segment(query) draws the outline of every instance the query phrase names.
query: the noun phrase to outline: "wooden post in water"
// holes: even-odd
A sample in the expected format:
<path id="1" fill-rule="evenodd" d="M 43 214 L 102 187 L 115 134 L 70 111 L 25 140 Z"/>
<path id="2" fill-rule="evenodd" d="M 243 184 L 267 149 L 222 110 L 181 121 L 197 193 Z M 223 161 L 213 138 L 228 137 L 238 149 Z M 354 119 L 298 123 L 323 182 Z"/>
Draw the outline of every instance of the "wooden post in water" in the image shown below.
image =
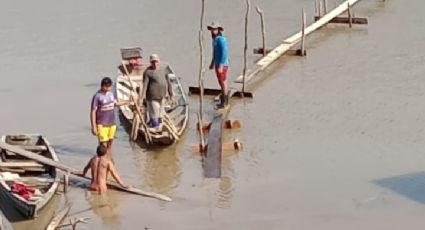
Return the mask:
<path id="1" fill-rule="evenodd" d="M 306 17 L 305 12 L 303 7 L 302 12 L 302 29 L 301 46 L 301 50 L 300 48 L 301 54 L 299 55 L 304 56 L 305 56 L 305 33 L 306 21 Z"/>
<path id="2" fill-rule="evenodd" d="M 199 114 L 201 125 L 203 121 L 203 95 L 204 97 L 203 76 L 205 71 L 204 69 L 203 50 L 203 24 L 204 16 L 205 0 L 201 0 L 201 10 L 200 23 L 199 38 L 200 56 L 200 60 L 199 77 L 198 81 L 200 93 L 200 97 Z"/>
<path id="3" fill-rule="evenodd" d="M 204 153 L 205 151 L 205 138 L 204 134 L 203 123 L 200 113 L 198 113 L 198 127 L 200 135 L 200 146 L 201 146 L 200 150 L 202 150 L 199 152 Z"/>
<path id="4" fill-rule="evenodd" d="M 246 11 L 245 20 L 245 36 L 244 53 L 244 63 L 243 74 L 243 78 L 242 93 L 246 92 L 245 91 L 245 82 L 247 66 L 247 52 L 248 44 L 247 46 L 248 34 L 248 19 L 250 8 L 250 1 L 248 0 L 246 0 L 247 7 Z"/>
<path id="5" fill-rule="evenodd" d="M 64 182 L 63 192 L 66 193 L 68 192 L 69 181 L 69 177 L 70 173 L 68 170 L 66 173 L 65 171 L 63 178 L 64 176 L 64 179 L 63 184 Z"/>
<path id="6" fill-rule="evenodd" d="M 352 20 L 353 22 L 352 17 L 352 12 L 350 3 L 346 3 L 348 4 L 348 10 L 347 8 L 349 23 L 349 28 L 352 28 Z"/>
<path id="7" fill-rule="evenodd" d="M 327 0 L 323 0 L 324 10 L 324 15 L 326 15 L 328 13 L 327 8 Z"/>
<path id="8" fill-rule="evenodd" d="M 260 16 L 261 25 L 262 35 L 262 39 L 263 57 L 266 56 L 267 53 L 266 48 L 266 37 L 265 39 L 266 33 L 265 26 L 264 13 L 257 5 L 256 10 L 257 12 Z"/>
<path id="9" fill-rule="evenodd" d="M 322 16 L 322 2 L 319 0 L 318 5 L 318 15 L 320 19 Z"/>

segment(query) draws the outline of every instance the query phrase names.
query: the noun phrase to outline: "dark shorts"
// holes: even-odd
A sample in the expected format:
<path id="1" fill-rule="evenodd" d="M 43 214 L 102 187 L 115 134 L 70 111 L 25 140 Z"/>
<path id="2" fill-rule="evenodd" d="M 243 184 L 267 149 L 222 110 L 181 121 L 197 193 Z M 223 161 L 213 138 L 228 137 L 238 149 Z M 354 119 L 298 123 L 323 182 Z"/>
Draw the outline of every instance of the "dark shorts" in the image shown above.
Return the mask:
<path id="1" fill-rule="evenodd" d="M 215 69 L 217 77 L 220 83 L 221 82 L 225 82 L 227 79 L 228 66 L 223 66 L 223 70 L 222 73 L 219 73 L 218 70 L 218 66 L 216 66 Z"/>

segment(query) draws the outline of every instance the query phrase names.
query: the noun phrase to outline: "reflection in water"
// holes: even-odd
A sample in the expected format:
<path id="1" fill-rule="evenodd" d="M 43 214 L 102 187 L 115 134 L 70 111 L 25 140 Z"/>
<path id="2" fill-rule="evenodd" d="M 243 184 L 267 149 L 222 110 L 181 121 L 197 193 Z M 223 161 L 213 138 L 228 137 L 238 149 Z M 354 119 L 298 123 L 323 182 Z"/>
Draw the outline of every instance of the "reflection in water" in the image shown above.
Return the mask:
<path id="1" fill-rule="evenodd" d="M 112 190 L 107 190 L 109 191 L 105 193 L 100 195 L 95 192 L 92 192 L 87 190 L 85 195 L 86 199 L 90 204 L 93 211 L 97 216 L 101 218 L 104 224 L 111 224 L 116 226 L 120 224 L 119 222 L 120 218 L 119 216 L 118 205 L 119 201 L 116 192 Z"/>
<path id="2" fill-rule="evenodd" d="M 174 189 L 178 186 L 182 172 L 180 162 L 177 154 L 178 150 L 178 147 L 171 147 L 159 150 L 146 152 L 136 146 L 133 146 L 133 151 L 135 160 L 137 167 L 141 169 L 144 176 L 143 179 L 144 180 L 143 185 L 144 188 L 163 194 L 170 195 Z"/>
<path id="3" fill-rule="evenodd" d="M 233 196 L 233 192 L 234 190 L 232 180 L 234 179 L 235 175 L 234 171 L 232 167 L 232 158 L 233 158 L 235 154 L 229 154 L 225 152 L 223 152 L 222 161 L 222 176 L 219 180 L 218 189 L 216 193 L 217 196 L 216 207 L 221 208 L 229 208 L 231 205 L 231 199 Z"/>

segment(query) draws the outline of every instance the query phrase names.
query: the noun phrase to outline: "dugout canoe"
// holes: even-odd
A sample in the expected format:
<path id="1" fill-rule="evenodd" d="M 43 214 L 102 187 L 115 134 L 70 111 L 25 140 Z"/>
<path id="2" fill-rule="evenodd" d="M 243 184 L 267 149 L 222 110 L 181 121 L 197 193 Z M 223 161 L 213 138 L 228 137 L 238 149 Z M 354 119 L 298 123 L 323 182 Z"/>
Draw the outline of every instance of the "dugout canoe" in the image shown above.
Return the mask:
<path id="1" fill-rule="evenodd" d="M 55 167 L 42 164 L 14 153 L 6 148 L 0 148 L 0 198 L 2 202 L 8 202 L 10 206 L 15 208 L 25 217 L 30 218 L 34 218 L 41 209 L 49 203 L 58 188 L 60 181 L 59 175 Z M 0 140 L 1 142 L 27 150 L 58 162 L 57 154 L 47 140 L 42 135 L 33 135 L 21 134 L 19 135 L 3 135 Z M 15 183 L 22 183 L 27 187 L 37 191 L 28 199 L 12 191 L 12 185 Z"/>
<path id="2" fill-rule="evenodd" d="M 141 64 L 137 69 L 131 70 L 128 77 L 122 66 L 119 67 L 120 71 L 116 81 L 116 94 L 118 99 L 123 100 L 130 100 L 130 93 L 139 103 L 139 107 L 146 123 L 146 126 L 141 123 L 134 106 L 121 106 L 120 109 L 121 116 L 128 124 L 131 136 L 137 135 L 138 139 L 142 140 L 145 144 L 152 145 L 169 145 L 178 141 L 183 134 L 188 124 L 188 101 L 180 81 L 168 63 L 161 62 L 161 66 L 167 69 L 169 73 L 167 76 L 171 82 L 173 93 L 176 99 L 174 103 L 166 102 L 165 109 L 167 118 L 163 118 L 163 126 L 159 129 L 150 128 L 148 123 L 149 119 L 147 114 L 145 112 L 144 105 L 140 103 L 139 96 L 143 82 L 143 72 L 149 66 L 146 64 Z M 137 134 L 132 133 L 132 130 L 137 130 Z M 136 90 L 131 90 L 133 86 Z M 134 129 L 133 127 L 138 127 Z"/>

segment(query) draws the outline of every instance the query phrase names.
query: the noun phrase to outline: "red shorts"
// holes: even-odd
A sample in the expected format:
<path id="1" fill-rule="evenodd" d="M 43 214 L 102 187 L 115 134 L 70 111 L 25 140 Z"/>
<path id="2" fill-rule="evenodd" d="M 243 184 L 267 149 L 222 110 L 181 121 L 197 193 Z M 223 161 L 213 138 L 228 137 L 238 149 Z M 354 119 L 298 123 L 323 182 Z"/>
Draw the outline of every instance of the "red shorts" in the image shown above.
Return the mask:
<path id="1" fill-rule="evenodd" d="M 220 72 L 219 74 L 218 69 L 220 67 L 216 66 L 215 69 L 217 77 L 219 82 L 225 82 L 227 79 L 228 66 L 223 66 L 223 69 L 221 74 Z"/>

